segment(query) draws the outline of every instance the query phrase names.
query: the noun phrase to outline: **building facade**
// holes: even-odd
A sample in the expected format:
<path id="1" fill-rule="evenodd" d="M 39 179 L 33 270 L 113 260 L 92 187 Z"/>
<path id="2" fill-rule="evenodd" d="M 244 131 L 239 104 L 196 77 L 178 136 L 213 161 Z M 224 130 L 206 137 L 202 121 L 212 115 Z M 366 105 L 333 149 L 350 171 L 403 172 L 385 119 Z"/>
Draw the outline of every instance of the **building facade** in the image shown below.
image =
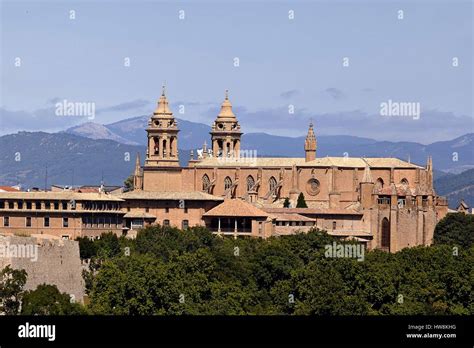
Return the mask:
<path id="1" fill-rule="evenodd" d="M 396 251 L 406 247 L 431 244 L 436 223 L 447 213 L 446 199 L 437 196 L 433 188 L 433 166 L 431 156 L 424 167 L 394 158 L 317 157 L 317 141 L 313 124 L 310 124 L 304 147 L 304 158 L 268 158 L 255 156 L 253 149 L 245 149 L 245 144 L 241 143 L 241 128 L 227 93 L 220 111 L 212 125 L 211 136 L 211 149 L 207 148 L 206 141 L 195 157 L 193 151 L 187 167 L 179 167 L 179 154 L 173 146 L 178 142 L 178 125 L 168 105 L 164 92 L 150 120 L 148 131 L 149 146 L 143 168 L 136 167 L 134 192 L 172 192 L 177 196 L 192 192 L 199 192 L 225 199 L 223 205 L 229 200 L 240 200 L 266 214 L 265 218 L 254 216 L 256 212 L 235 216 L 239 209 L 231 214 L 218 207 L 203 213 L 203 223 L 210 227 L 214 232 L 267 237 L 271 235 L 287 234 L 307 230 L 309 226 L 316 226 L 342 238 L 354 238 L 367 243 L 368 247 Z M 296 208 L 296 201 L 301 192 L 304 196 L 308 208 Z M 282 208 L 285 197 L 289 199 L 291 208 Z M 219 228 L 216 214 L 220 214 L 221 223 Z M 272 227 L 259 227 L 262 223 Z"/>
<path id="2" fill-rule="evenodd" d="M 389 251 L 397 251 L 406 247 L 431 244 L 436 223 L 447 214 L 447 203 L 444 198 L 437 196 L 433 188 L 433 164 L 430 156 L 425 167 L 394 158 L 317 157 L 317 139 L 314 126 L 310 123 L 301 158 L 259 157 L 254 149 L 249 149 L 241 142 L 242 130 L 230 102 L 227 91 L 219 113 L 212 125 L 210 149 L 205 139 L 202 149 L 192 152 L 187 166 L 180 167 L 178 147 L 179 127 L 163 90 L 156 109 L 151 116 L 146 129 L 148 145 L 143 167 L 138 155 L 133 176 L 133 190 L 125 193 L 43 192 L 0 192 L 0 233 L 47 233 L 69 238 L 80 236 L 97 236 L 106 231 L 133 236 L 139 228 L 152 224 L 169 225 L 184 229 L 190 226 L 207 226 L 212 232 L 224 235 L 263 237 L 290 234 L 317 227 L 343 239 L 355 239 L 366 244 L 368 248 L 378 248 Z M 299 195 L 304 195 L 307 208 L 296 208 Z M 283 208 L 286 200 L 290 207 Z"/>

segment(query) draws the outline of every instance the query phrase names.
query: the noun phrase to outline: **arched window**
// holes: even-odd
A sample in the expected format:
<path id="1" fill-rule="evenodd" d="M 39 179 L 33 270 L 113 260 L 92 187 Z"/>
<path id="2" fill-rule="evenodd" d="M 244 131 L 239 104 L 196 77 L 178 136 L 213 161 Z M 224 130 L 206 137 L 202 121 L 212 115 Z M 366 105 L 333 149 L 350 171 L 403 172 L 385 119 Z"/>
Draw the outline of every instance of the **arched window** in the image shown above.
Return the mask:
<path id="1" fill-rule="evenodd" d="M 390 224 L 387 218 L 385 218 L 382 220 L 381 229 L 381 247 L 390 251 Z"/>
<path id="2" fill-rule="evenodd" d="M 230 177 L 227 176 L 224 181 L 224 189 L 226 190 L 230 189 L 232 185 L 232 181 Z"/>
<path id="3" fill-rule="evenodd" d="M 204 191 L 208 191 L 209 189 L 210 184 L 210 180 L 208 176 L 206 175 L 208 174 L 204 174 L 202 178 L 202 190 Z"/>
<path id="4" fill-rule="evenodd" d="M 255 180 L 254 179 L 250 174 L 247 178 L 247 192 L 251 191 L 253 188 L 255 184 Z"/>
<path id="5" fill-rule="evenodd" d="M 163 142 L 162 157 L 166 157 L 165 158 L 168 156 L 167 149 L 167 140 L 165 139 L 164 138 Z"/>
<path id="6" fill-rule="evenodd" d="M 384 186 L 384 182 L 382 178 L 378 178 L 376 181 L 375 186 L 378 189 L 382 189 Z"/>
<path id="7" fill-rule="evenodd" d="M 157 137 L 153 137 L 153 146 L 154 154 L 158 155 L 159 153 L 159 138 Z"/>
<path id="8" fill-rule="evenodd" d="M 407 179 L 405 178 L 403 178 L 400 182 L 401 185 L 408 187 L 409 185 L 409 183 Z"/>
<path id="9" fill-rule="evenodd" d="M 271 193 L 272 191 L 274 195 L 275 193 L 274 191 L 277 185 L 277 183 L 276 179 L 272 176 L 269 180 L 269 188 Z"/>

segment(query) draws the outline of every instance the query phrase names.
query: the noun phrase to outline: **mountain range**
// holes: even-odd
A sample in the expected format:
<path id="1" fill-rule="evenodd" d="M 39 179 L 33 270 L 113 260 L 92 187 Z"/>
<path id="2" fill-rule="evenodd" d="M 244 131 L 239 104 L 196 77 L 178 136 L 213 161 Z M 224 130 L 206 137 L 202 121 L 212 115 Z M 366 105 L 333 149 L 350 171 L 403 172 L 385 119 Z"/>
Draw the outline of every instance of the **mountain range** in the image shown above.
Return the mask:
<path id="1" fill-rule="evenodd" d="M 58 133 L 32 132 L 20 132 L 0 137 L 0 185 L 12 185 L 20 183 L 24 188 L 37 187 L 43 188 L 52 184 L 71 185 L 104 183 L 110 185 L 120 185 L 133 171 L 136 153 L 141 153 L 142 163 L 146 152 L 146 130 L 149 116 L 138 116 L 110 124 L 85 123 Z M 435 185 L 441 185 L 443 191 L 438 193 L 448 195 L 451 206 L 458 197 L 470 202 L 474 194 L 472 187 L 474 180 L 468 171 L 460 182 L 457 175 L 474 167 L 473 143 L 474 134 L 470 133 L 454 139 L 425 145 L 414 142 L 391 142 L 351 136 L 331 136 L 317 135 L 318 146 L 317 157 L 332 156 L 368 157 L 395 157 L 425 166 L 427 155 L 432 155 L 435 168 Z M 293 157 L 304 157 L 304 136 L 298 137 L 277 136 L 264 133 L 250 133 L 242 135 L 242 148 L 257 151 L 258 156 Z M 210 144 L 210 127 L 204 124 L 178 119 L 180 156 L 181 165 L 186 165 L 190 150 L 201 148 L 205 139 Z M 449 185 L 453 181 L 459 182 L 461 186 Z"/>

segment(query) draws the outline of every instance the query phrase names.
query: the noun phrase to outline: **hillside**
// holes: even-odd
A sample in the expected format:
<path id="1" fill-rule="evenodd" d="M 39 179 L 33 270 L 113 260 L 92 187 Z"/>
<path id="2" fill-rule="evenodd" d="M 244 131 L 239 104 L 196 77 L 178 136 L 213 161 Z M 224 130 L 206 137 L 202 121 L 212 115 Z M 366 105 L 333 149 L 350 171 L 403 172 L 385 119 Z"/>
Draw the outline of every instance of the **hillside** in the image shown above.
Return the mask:
<path id="1" fill-rule="evenodd" d="M 400 142 L 378 141 L 372 139 L 343 135 L 326 136 L 317 134 L 318 146 L 317 155 L 321 157 L 328 156 L 344 156 L 346 152 L 349 157 L 395 157 L 405 160 L 409 159 L 414 163 L 425 165 L 427 156 L 432 155 L 434 165 L 437 170 L 454 173 L 459 173 L 468 169 L 474 168 L 474 155 L 472 149 L 474 145 L 474 134 L 470 133 L 449 141 L 436 142 L 428 145 L 421 144 L 414 142 Z M 130 118 L 106 125 L 99 125 L 95 128 L 90 125 L 83 127 L 79 126 L 80 134 L 77 126 L 66 131 L 95 139 L 107 139 L 114 140 L 124 143 L 146 145 L 146 130 L 149 116 L 140 116 L 138 117 Z M 264 133 L 244 133 L 241 146 L 245 149 L 257 150 L 258 156 L 302 157 L 305 136 L 293 137 L 277 136 Z M 179 148 L 187 150 L 201 148 L 205 139 L 210 144 L 210 127 L 204 124 L 177 119 L 180 130 L 179 137 Z M 109 131 L 105 132 L 103 128 Z"/>
<path id="2" fill-rule="evenodd" d="M 445 196 L 448 198 L 448 203 L 451 208 L 456 208 L 459 202 L 463 199 L 470 207 L 474 207 L 474 169 L 471 169 L 456 175 L 450 174 L 435 180 L 434 184 L 437 194 Z"/>

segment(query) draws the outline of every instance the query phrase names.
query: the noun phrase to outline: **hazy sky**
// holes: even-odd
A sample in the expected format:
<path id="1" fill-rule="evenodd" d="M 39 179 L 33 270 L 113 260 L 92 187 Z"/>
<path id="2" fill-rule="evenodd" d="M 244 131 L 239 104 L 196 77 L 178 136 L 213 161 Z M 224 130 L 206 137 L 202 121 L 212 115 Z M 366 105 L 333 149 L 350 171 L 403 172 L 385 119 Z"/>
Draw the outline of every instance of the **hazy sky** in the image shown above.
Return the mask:
<path id="1" fill-rule="evenodd" d="M 59 117 L 55 115 L 55 103 L 63 100 L 95 103 L 96 111 L 94 122 L 107 123 L 152 112 L 164 81 L 167 86 L 167 93 L 176 117 L 209 124 L 214 118 L 227 88 L 244 132 L 262 132 L 293 136 L 305 134 L 310 118 L 315 122 L 317 134 L 348 134 L 386 140 L 428 142 L 449 139 L 473 131 L 473 6 L 471 1 L 254 1 L 231 1 L 224 4 L 218 1 L 1 1 L 1 134 L 25 130 L 60 130 L 89 120 L 85 117 Z M 380 104 L 387 101 L 420 103 L 421 118 L 380 116 Z M 184 104 L 184 114 L 179 114 L 177 107 Z M 344 57 L 349 58 L 349 66 L 343 67 Z M 289 10 L 294 11 L 294 19 L 289 19 Z M 294 105 L 294 114 L 289 113 L 289 105 Z M 131 66 L 123 66 L 128 57 Z M 457 58 L 458 66 L 453 66 L 453 58 Z M 75 11 L 75 19 L 71 19 L 71 10 Z M 240 66 L 234 66 L 236 57 Z M 399 19 L 401 9 L 404 19 Z"/>

